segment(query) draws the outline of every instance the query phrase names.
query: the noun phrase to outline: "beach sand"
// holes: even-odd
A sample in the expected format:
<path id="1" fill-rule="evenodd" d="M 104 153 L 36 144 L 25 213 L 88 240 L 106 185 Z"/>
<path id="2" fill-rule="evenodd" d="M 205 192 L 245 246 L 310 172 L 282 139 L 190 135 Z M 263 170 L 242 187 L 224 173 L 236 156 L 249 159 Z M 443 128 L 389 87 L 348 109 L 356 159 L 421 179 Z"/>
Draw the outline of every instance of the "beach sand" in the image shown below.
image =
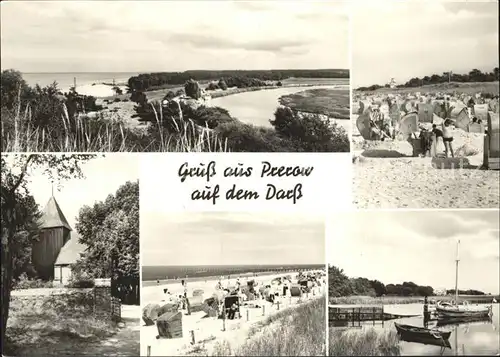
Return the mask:
<path id="1" fill-rule="evenodd" d="M 146 357 L 149 345 L 151 356 L 184 355 L 205 349 L 210 356 L 214 346 L 226 340 L 232 348 L 242 345 L 248 338 L 250 330 L 260 322 L 264 321 L 270 316 L 284 310 L 293 308 L 304 302 L 319 298 L 325 298 L 327 285 L 322 282 L 321 286 L 315 287 L 311 292 L 300 297 L 280 297 L 279 311 L 278 305 L 260 300 L 250 301 L 260 307 L 242 306 L 240 310 L 241 317 L 233 320 L 225 320 L 225 331 L 223 331 L 223 320 L 213 317 L 205 317 L 205 312 L 194 312 L 189 316 L 184 313 L 182 323 L 183 337 L 176 339 L 156 339 L 158 332 L 156 325 L 146 326 L 142 321 L 141 332 L 141 354 Z M 180 281 L 173 283 L 141 288 L 141 298 L 143 307 L 150 303 L 166 304 L 163 288 L 168 288 L 173 295 L 183 294 L 183 288 Z M 209 297 L 214 293 L 218 279 L 209 277 L 207 281 L 188 282 L 188 298 L 192 293 L 196 288 L 204 290 L 204 299 Z M 269 284 L 273 278 L 290 275 L 294 278 L 298 273 L 283 273 L 279 274 L 262 276 L 248 279 L 258 282 L 256 290 L 263 284 Z M 222 279 L 222 286 L 234 286 L 237 279 Z M 196 344 L 192 346 L 190 331 L 194 331 Z M 246 277 L 239 280 L 242 286 L 246 285 Z"/>
<path id="2" fill-rule="evenodd" d="M 498 208 L 500 191 L 499 186 L 500 174 L 498 170 L 480 170 L 483 160 L 483 141 L 485 137 L 481 134 L 467 133 L 458 129 L 454 133 L 453 149 L 456 150 L 465 144 L 477 150 L 477 154 L 456 159 L 411 157 L 412 153 L 412 146 L 406 141 L 368 142 L 361 138 L 355 124 L 356 116 L 353 114 L 353 155 L 356 159 L 354 164 L 353 187 L 353 196 L 355 207 L 364 209 L 371 208 Z M 441 142 L 437 148 L 438 153 L 444 152 L 444 147 Z"/>

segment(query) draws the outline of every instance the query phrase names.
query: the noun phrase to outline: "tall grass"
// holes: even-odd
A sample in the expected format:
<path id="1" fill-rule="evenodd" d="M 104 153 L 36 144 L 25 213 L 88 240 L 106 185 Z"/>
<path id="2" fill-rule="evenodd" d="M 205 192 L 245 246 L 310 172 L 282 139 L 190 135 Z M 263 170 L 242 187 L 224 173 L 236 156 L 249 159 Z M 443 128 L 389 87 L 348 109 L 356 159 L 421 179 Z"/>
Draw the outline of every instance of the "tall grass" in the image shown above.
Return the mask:
<path id="1" fill-rule="evenodd" d="M 256 326 L 250 331 L 249 338 L 243 345 L 236 347 L 231 346 L 225 341 L 216 345 L 212 354 L 214 356 L 316 356 L 325 355 L 326 347 L 325 299 L 321 298 L 299 306 L 292 311 L 286 310 L 269 317 L 263 322 Z"/>
<path id="2" fill-rule="evenodd" d="M 21 350 L 35 350 L 39 347 L 43 347 L 69 341 L 76 343 L 103 339 L 113 335 L 116 331 L 116 323 L 93 317 L 88 311 L 89 301 L 83 301 L 88 298 L 83 294 L 76 296 L 64 294 L 62 295 L 18 297 L 13 297 L 11 301 L 9 322 L 6 332 L 7 342 L 3 352 L 8 353 L 16 353 Z"/>
<path id="3" fill-rule="evenodd" d="M 367 329 L 341 329 L 329 328 L 329 339 L 328 356 L 398 356 L 402 353 L 399 343 L 399 339 L 396 332 L 392 330 L 377 330 L 373 328 Z"/>
<path id="4" fill-rule="evenodd" d="M 63 107 L 63 113 L 60 118 L 54 117 L 48 127 L 38 127 L 34 123 L 29 105 L 21 111 L 20 105 L 11 111 L 2 108 L 2 119 L 1 123 L 2 135 L 2 151 L 7 152 L 142 152 L 170 151 L 175 152 L 213 152 L 228 151 L 227 144 L 211 131 L 197 126 L 191 121 L 181 121 L 174 132 L 167 131 L 163 126 L 163 120 L 169 120 L 162 117 L 162 112 L 156 113 L 156 120 L 147 131 L 127 127 L 123 121 L 106 117 L 101 113 L 98 118 L 90 118 L 84 115 L 70 116 L 64 103 L 60 103 Z"/>

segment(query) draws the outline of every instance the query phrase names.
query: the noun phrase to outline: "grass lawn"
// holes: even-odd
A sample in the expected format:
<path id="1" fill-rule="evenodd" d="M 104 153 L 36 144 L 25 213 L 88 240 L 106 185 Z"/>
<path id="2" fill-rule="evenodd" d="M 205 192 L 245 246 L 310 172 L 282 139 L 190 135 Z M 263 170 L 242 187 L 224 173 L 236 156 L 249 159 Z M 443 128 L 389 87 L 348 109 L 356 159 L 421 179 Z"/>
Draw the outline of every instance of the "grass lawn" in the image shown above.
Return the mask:
<path id="1" fill-rule="evenodd" d="M 337 119 L 350 119 L 349 108 L 350 105 L 349 90 L 337 90 L 325 88 L 320 89 L 311 89 L 287 95 L 280 97 L 280 102 L 281 104 L 296 110 L 310 113 L 324 114 Z"/>

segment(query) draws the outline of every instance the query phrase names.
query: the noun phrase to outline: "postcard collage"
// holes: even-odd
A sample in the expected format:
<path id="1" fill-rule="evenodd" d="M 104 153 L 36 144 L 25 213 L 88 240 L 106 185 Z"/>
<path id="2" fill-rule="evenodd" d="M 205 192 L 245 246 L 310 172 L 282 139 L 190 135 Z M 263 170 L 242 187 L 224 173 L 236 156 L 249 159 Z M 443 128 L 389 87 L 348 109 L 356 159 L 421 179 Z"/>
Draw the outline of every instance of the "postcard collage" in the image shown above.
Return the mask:
<path id="1" fill-rule="evenodd" d="M 497 1 L 350 0 L 342 1 L 269 0 L 45 1 L 1 1 L 1 209 L 2 356 L 369 356 L 500 355 L 500 216 L 499 5 Z"/>

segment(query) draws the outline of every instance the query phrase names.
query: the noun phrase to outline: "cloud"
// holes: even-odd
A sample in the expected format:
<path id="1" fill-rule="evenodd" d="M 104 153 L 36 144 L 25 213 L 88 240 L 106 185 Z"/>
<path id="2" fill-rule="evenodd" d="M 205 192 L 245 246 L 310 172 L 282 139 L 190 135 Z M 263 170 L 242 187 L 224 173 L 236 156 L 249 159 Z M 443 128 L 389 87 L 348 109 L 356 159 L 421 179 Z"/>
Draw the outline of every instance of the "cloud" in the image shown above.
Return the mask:
<path id="1" fill-rule="evenodd" d="M 30 3 L 14 2 L 2 3 L 1 21 L 2 51 L 2 68 L 13 67 L 25 72 L 98 71 L 141 71 L 203 69 L 230 69 L 295 68 L 348 68 L 348 24 L 344 6 L 292 2 L 272 2 L 260 3 L 250 2 L 150 1 L 134 2 L 112 1 L 62 1 Z"/>
<path id="2" fill-rule="evenodd" d="M 498 65 L 498 4 L 470 2 L 465 3 L 411 2 L 400 3 L 378 2 L 373 4 L 367 3 L 355 5 L 352 18 L 353 82 L 355 87 L 377 83 L 384 84 L 393 76 L 398 83 L 403 83 L 413 77 L 421 77 L 435 73 L 440 74 L 444 71 L 452 70 L 457 73 L 467 73 L 474 68 L 490 71 Z M 373 63 L 377 63 L 377 71 L 373 70 Z"/>
<path id="3" fill-rule="evenodd" d="M 163 214 L 145 213 L 141 209 L 141 249 L 144 265 L 174 264 L 189 265 L 211 264 L 303 264 L 324 262 L 324 225 L 321 219 L 296 215 L 233 213 L 186 213 L 170 215 Z"/>
<path id="4" fill-rule="evenodd" d="M 459 284 L 462 289 L 477 289 L 489 292 L 499 293 L 500 275 L 499 271 L 500 239 L 498 232 L 498 212 L 469 210 L 453 211 L 366 211 L 336 215 L 327 223 L 327 261 L 343 269 L 350 277 L 363 277 L 380 280 L 385 283 L 400 283 L 404 281 L 412 281 L 419 284 L 430 285 L 435 288 L 444 287 L 452 288 L 455 276 L 454 263 L 456 256 L 456 242 L 460 239 L 460 265 Z"/>

